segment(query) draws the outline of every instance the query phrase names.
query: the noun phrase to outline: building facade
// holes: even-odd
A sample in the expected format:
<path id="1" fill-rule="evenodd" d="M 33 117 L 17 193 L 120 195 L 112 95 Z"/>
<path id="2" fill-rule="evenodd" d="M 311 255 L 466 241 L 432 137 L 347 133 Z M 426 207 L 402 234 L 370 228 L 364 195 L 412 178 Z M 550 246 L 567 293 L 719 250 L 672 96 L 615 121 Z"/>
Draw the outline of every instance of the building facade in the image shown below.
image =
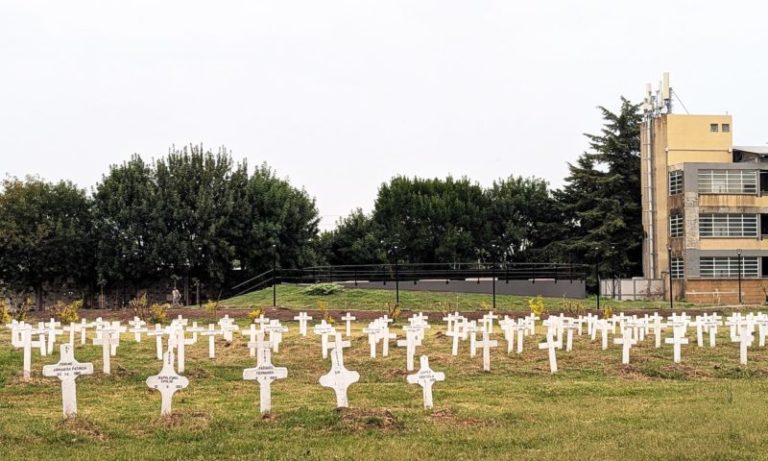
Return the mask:
<path id="1" fill-rule="evenodd" d="M 643 248 L 643 265 L 645 278 L 665 280 L 668 287 L 671 272 L 673 294 L 675 298 L 701 303 L 734 304 L 738 303 L 763 304 L 768 297 L 768 146 L 742 147 L 732 145 L 733 124 L 731 115 L 691 115 L 673 114 L 671 108 L 671 89 L 665 83 L 655 97 L 648 92 L 645 104 L 641 135 L 641 164 L 644 237 Z"/>

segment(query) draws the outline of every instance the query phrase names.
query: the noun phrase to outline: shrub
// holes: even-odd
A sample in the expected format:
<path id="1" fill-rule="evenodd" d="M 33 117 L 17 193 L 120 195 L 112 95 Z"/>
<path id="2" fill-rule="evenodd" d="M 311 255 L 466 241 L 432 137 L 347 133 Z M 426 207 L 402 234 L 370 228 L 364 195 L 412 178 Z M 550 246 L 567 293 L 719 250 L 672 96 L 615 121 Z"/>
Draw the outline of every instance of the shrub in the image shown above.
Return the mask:
<path id="1" fill-rule="evenodd" d="M 602 318 L 604 319 L 608 319 L 612 317 L 613 317 L 614 313 L 613 308 L 610 306 L 604 306 L 602 310 Z"/>
<path id="2" fill-rule="evenodd" d="M 253 309 L 248 313 L 248 317 L 251 321 L 251 323 L 256 319 L 263 315 L 265 313 L 265 309 L 261 307 L 257 307 L 253 306 Z"/>
<path id="3" fill-rule="evenodd" d="M 396 321 L 400 319 L 401 313 L 400 305 L 397 303 L 393 304 L 395 305 L 390 305 L 390 303 L 386 304 L 387 311 L 387 315 L 392 319 Z"/>
<path id="4" fill-rule="evenodd" d="M 218 312 L 220 306 L 218 301 L 214 301 L 209 299 L 207 303 L 204 306 L 205 311 L 214 316 L 215 317 L 217 316 Z"/>
<path id="5" fill-rule="evenodd" d="M 328 305 L 327 302 L 321 301 L 319 302 L 318 303 L 318 308 L 323 317 L 323 318 L 326 322 L 327 323 L 332 325 L 336 323 L 334 318 L 331 315 L 328 309 Z"/>
<path id="6" fill-rule="evenodd" d="M 158 324 L 166 323 L 168 319 L 168 304 L 153 304 L 150 308 L 150 319 L 153 323 Z"/>
<path id="7" fill-rule="evenodd" d="M 563 305 L 564 309 L 569 316 L 576 316 L 583 315 L 586 310 L 583 304 L 577 301 L 572 301 L 568 300 L 570 301 L 565 301 Z"/>
<path id="8" fill-rule="evenodd" d="M 79 310 L 83 305 L 83 300 L 76 300 L 69 304 L 65 304 L 59 300 L 54 308 L 53 314 L 56 319 L 63 323 L 71 323 L 79 320 Z"/>
<path id="9" fill-rule="evenodd" d="M 337 284 L 333 283 L 317 283 L 319 284 L 314 284 L 307 287 L 302 292 L 307 295 L 318 296 L 326 296 L 338 293 L 343 291 L 343 287 Z"/>
<path id="10" fill-rule="evenodd" d="M 4 325 L 11 322 L 11 316 L 5 300 L 4 298 L 0 298 L 0 324 Z"/>
<path id="11" fill-rule="evenodd" d="M 16 313 L 15 318 L 19 322 L 27 320 L 27 315 L 32 305 L 32 301 L 30 297 L 26 297 L 19 307 Z"/>
<path id="12" fill-rule="evenodd" d="M 543 298 L 539 295 L 534 298 L 528 298 L 528 305 L 530 309 L 531 313 L 537 316 L 540 316 L 546 313 L 546 309 Z"/>
<path id="13" fill-rule="evenodd" d="M 480 310 L 486 312 L 490 312 L 492 308 L 492 304 L 485 301 L 482 301 L 480 304 Z"/>
<path id="14" fill-rule="evenodd" d="M 150 315 L 149 308 L 149 304 L 146 292 L 144 292 L 129 301 L 129 306 L 133 312 L 133 315 L 141 319 L 146 321 Z"/>

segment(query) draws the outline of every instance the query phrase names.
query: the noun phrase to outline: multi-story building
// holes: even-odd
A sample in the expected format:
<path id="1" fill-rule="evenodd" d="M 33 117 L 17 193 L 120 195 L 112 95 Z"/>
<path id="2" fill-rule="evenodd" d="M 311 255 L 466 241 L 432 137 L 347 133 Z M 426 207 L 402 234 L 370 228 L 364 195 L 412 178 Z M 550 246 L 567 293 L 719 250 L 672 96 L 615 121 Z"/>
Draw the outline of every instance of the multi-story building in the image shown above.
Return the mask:
<path id="1" fill-rule="evenodd" d="M 657 95 L 652 95 L 648 87 L 641 130 L 641 162 L 644 239 L 643 246 L 643 265 L 645 278 L 663 279 L 668 287 L 671 272 L 673 296 L 694 302 L 737 303 L 764 303 L 768 297 L 768 146 L 748 147 L 732 145 L 733 124 L 731 115 L 685 115 L 671 113 L 671 92 L 666 75 Z"/>

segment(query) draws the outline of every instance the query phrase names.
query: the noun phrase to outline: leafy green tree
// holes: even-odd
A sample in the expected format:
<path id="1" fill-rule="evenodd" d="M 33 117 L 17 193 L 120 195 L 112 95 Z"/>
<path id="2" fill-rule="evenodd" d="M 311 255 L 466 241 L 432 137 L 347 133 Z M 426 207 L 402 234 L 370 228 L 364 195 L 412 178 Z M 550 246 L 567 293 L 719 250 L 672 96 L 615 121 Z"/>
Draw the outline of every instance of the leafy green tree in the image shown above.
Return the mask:
<path id="1" fill-rule="evenodd" d="M 287 181 L 279 178 L 265 163 L 256 169 L 247 182 L 243 194 L 239 196 L 237 208 L 239 233 L 236 250 L 236 256 L 245 272 L 252 275 L 265 271 L 272 267 L 273 261 L 281 268 L 295 268 L 313 264 L 317 261 L 316 248 L 319 218 L 315 202 L 304 190 L 295 188 Z"/>
<path id="2" fill-rule="evenodd" d="M 44 309 L 44 287 L 66 283 L 85 288 L 94 275 L 94 262 L 92 249 L 90 204 L 85 192 L 69 182 L 50 183 L 28 177 L 25 181 L 14 179 L 3 180 L 0 198 L 0 279 L 14 291 L 25 292 L 32 290 L 35 294 L 38 309 Z"/>
<path id="3" fill-rule="evenodd" d="M 321 234 L 324 248 L 325 262 L 332 265 L 352 265 L 371 264 L 385 262 L 386 258 L 379 237 L 379 233 L 375 228 L 373 220 L 359 208 L 347 216 L 338 220 L 335 229 Z"/>
<path id="4" fill-rule="evenodd" d="M 459 262 L 472 261 L 484 256 L 490 230 L 486 218 L 487 198 L 479 185 L 466 178 L 456 179 L 449 177 L 444 180 L 398 177 L 380 186 L 372 218 L 386 249 L 398 243 L 400 259 L 407 262 Z"/>
<path id="5" fill-rule="evenodd" d="M 558 240 L 563 233 L 564 223 L 557 202 L 553 197 L 544 179 L 511 176 L 494 182 L 491 188 L 487 190 L 489 204 L 487 218 L 491 226 L 491 242 L 492 246 L 489 250 L 496 260 L 522 261 L 547 260 L 550 256 L 544 252 L 547 247 Z"/>
<path id="6" fill-rule="evenodd" d="M 96 246 L 98 279 L 101 285 L 117 281 L 135 284 L 144 281 L 156 279 L 160 276 L 163 257 L 160 238 L 163 230 L 163 218 L 159 213 L 157 188 L 154 182 L 152 169 L 138 155 L 134 155 L 128 162 L 110 167 L 110 171 L 95 188 L 93 200 L 94 234 Z"/>
<path id="7" fill-rule="evenodd" d="M 567 255 L 576 261 L 591 263 L 601 261 L 601 272 L 623 276 L 639 275 L 641 268 L 641 252 L 643 234 L 641 216 L 640 155 L 640 119 L 639 106 L 622 97 L 620 112 L 614 113 L 603 107 L 599 108 L 603 115 L 604 127 L 599 135 L 587 134 L 591 150 L 582 154 L 575 164 L 569 164 L 569 172 L 564 189 L 555 193 L 569 227 L 568 236 L 555 246 L 560 254 Z"/>
<path id="8" fill-rule="evenodd" d="M 222 148 L 215 154 L 198 146 L 191 146 L 173 150 L 165 157 L 155 161 L 156 200 L 161 226 L 159 238 L 158 253 L 161 257 L 158 265 L 166 275 L 181 275 L 211 282 L 216 285 L 223 284 L 231 268 L 235 253 L 235 244 L 227 238 L 230 234 L 228 229 L 234 210 L 234 198 L 229 182 L 233 163 L 228 152 Z"/>

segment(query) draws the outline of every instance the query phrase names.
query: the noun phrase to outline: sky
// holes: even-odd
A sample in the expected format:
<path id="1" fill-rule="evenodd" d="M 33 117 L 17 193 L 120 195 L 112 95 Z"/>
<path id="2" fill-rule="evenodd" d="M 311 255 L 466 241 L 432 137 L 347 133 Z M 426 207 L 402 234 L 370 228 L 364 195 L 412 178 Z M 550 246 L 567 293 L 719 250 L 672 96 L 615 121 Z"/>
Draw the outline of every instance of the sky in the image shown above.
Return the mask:
<path id="1" fill-rule="evenodd" d="M 264 162 L 316 199 L 323 230 L 358 206 L 370 212 L 379 186 L 396 175 L 429 177 L 466 176 L 487 187 L 496 179 L 516 175 L 541 177 L 557 188 L 568 174 L 567 165 L 588 147 L 583 133 L 599 132 L 602 120 L 596 106 L 618 109 L 621 95 L 640 103 L 646 81 L 656 85 L 663 71 L 671 72 L 671 86 L 690 113 L 732 114 L 735 145 L 768 144 L 768 62 L 765 58 L 767 5 L 757 1 L 589 1 L 391 0 L 159 1 L 1 0 L 0 5 L 0 177 L 34 175 L 53 181 L 68 179 L 90 190 L 114 164 L 122 163 L 135 153 L 151 159 L 166 154 L 172 145 L 200 144 L 213 149 L 223 145 L 253 166 Z M 676 100 L 674 112 L 686 112 Z"/>

